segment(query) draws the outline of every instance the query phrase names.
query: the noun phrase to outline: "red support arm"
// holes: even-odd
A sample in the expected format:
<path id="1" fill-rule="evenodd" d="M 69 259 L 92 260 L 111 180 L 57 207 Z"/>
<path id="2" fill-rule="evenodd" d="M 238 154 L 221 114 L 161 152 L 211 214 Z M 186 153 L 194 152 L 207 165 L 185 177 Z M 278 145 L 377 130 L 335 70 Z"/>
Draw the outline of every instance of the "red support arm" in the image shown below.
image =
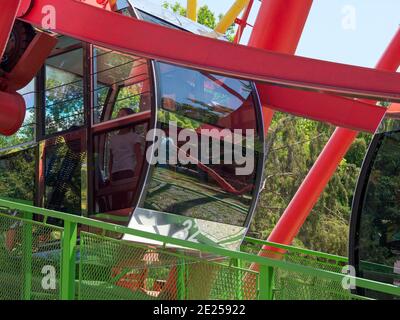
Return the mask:
<path id="1" fill-rule="evenodd" d="M 400 75 L 392 73 L 305 58 L 270 52 L 233 44 L 187 33 L 167 28 L 110 12 L 74 1 L 58 0 L 35 0 L 33 7 L 22 19 L 28 22 L 40 27 L 43 16 L 41 9 L 44 5 L 52 5 L 57 13 L 56 32 L 76 38 L 80 40 L 128 53 L 154 59 L 158 59 L 188 67 L 198 68 L 206 71 L 263 82 L 280 84 L 340 94 L 365 96 L 369 98 L 376 97 L 383 100 L 400 101 Z M 99 21 L 106 27 L 99 30 Z M 76 17 L 71 24 L 71 16 Z M 149 41 L 149 35 L 152 36 L 153 41 Z M 108 26 L 119 26 L 115 29 Z M 306 111 L 303 116 L 308 116 Z"/>
<path id="2" fill-rule="evenodd" d="M 290 244 L 296 236 L 330 179 L 357 136 L 358 132 L 342 128 L 337 128 L 302 184 L 270 235 L 268 241 L 284 244 Z M 377 69 L 396 71 L 400 64 L 400 28 L 377 65 Z M 275 248 L 265 246 L 259 254 L 265 256 L 275 256 L 271 252 L 280 251 Z M 257 269 L 256 264 L 251 267 Z"/>
<path id="3" fill-rule="evenodd" d="M 234 43 L 239 44 L 243 33 L 248 23 L 248 19 L 253 6 L 254 0 L 250 0 L 244 12 L 242 17 L 241 17 L 240 21 L 236 34 L 235 33 Z"/>
<path id="4" fill-rule="evenodd" d="M 277 0 L 264 0 L 261 4 L 249 42 L 249 46 L 294 55 L 301 37 L 307 18 L 312 6 L 313 0 L 288 0 L 284 2 Z M 268 107 L 272 107 L 272 103 L 265 99 L 269 99 L 262 91 L 264 85 L 260 84 L 257 87 L 260 94 L 264 119 L 264 133 L 267 135 L 274 113 L 275 112 Z M 280 104 L 281 108 L 285 106 Z M 296 109 L 301 110 L 301 107 Z"/>
<path id="5" fill-rule="evenodd" d="M 14 23 L 18 10 L 20 4 L 20 0 L 8 0 L 6 1 L 1 1 L 0 4 L 0 60 L 3 55 Z"/>
<path id="6" fill-rule="evenodd" d="M 386 109 L 369 103 L 347 98 L 309 91 L 301 91 L 288 88 L 266 85 L 260 85 L 258 88 L 262 105 L 274 110 L 296 115 L 302 117 L 305 112 L 307 113 L 307 118 L 317 121 L 326 122 L 336 126 L 364 132 L 374 133 L 386 112 Z M 263 113 L 269 118 L 269 110 Z M 326 118 L 329 113 L 329 119 Z M 301 114 L 298 110 L 302 110 Z"/>

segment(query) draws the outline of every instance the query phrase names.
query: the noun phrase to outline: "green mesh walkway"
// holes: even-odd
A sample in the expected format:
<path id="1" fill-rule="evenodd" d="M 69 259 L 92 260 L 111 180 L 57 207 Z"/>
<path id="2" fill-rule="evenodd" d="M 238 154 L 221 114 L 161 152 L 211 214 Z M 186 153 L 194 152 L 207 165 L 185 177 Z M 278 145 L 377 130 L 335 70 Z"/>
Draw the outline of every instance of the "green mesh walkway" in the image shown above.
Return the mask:
<path id="1" fill-rule="evenodd" d="M 345 276 L 341 271 L 347 263 L 346 258 L 308 250 L 268 243 L 255 239 L 247 238 L 240 252 L 151 234 L 81 217 L 29 206 L 0 199 L 0 261 L 0 300 L 35 299 L 123 300 L 190 300 L 194 299 L 215 300 L 273 299 L 338 300 L 359 299 L 341 285 Z M 364 279 L 354 278 L 358 286 L 400 297 L 400 287 Z M 124 233 L 163 242 L 162 248 L 113 239 L 105 235 Z M 262 246 L 267 244 L 283 250 L 280 259 L 264 258 L 257 255 Z M 47 217 L 63 220 L 63 229 L 32 220 L 35 215 L 45 222 Z M 250 271 L 249 266 L 256 263 L 260 272 Z M 85 232 L 81 230 L 96 230 L 96 234 Z"/>

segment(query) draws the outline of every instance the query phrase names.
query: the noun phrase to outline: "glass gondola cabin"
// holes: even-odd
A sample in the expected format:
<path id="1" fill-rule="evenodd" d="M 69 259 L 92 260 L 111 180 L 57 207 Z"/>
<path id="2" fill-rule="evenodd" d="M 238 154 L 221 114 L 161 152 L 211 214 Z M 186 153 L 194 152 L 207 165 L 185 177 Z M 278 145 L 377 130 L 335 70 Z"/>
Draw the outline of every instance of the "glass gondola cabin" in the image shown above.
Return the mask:
<path id="1" fill-rule="evenodd" d="M 400 110 L 390 107 L 371 143 L 363 164 L 354 198 L 350 231 L 349 259 L 351 265 L 355 267 L 357 276 L 398 286 L 400 285 L 400 163 Z M 365 289 L 358 289 L 357 293 L 366 296 L 379 299 L 389 299 L 393 297 Z"/>
<path id="2" fill-rule="evenodd" d="M 260 189 L 264 158 L 263 124 L 260 103 L 255 86 L 252 82 L 185 68 L 118 52 L 63 36 L 58 36 L 58 44 L 35 79 L 22 91 L 27 107 L 26 117 L 22 127 L 14 136 L 0 138 L 0 197 L 71 214 L 80 215 L 168 236 L 237 249 L 250 223 Z M 235 170 L 243 164 L 225 163 L 226 151 L 222 148 L 219 155 L 222 160 L 218 163 L 203 161 L 204 157 L 215 157 L 215 154 L 206 155 L 208 150 L 199 150 L 199 163 L 173 163 L 153 164 L 146 155 L 155 147 L 156 138 L 147 139 L 154 129 L 161 129 L 166 133 L 161 142 L 178 150 L 183 146 L 173 141 L 171 131 L 189 130 L 196 138 L 219 139 L 226 133 L 249 130 L 254 131 L 254 143 L 251 150 L 254 154 L 252 168 L 246 175 L 238 176 Z M 204 26 L 160 8 L 153 8 L 144 1 L 118 1 L 120 13 L 165 26 L 224 40 L 223 36 Z M 217 135 L 204 137 L 200 129 L 209 129 Z M 143 239 L 122 236 L 125 240 L 144 241 Z M 25 24 L 25 31 L 34 32 Z M 53 220 L 47 222 L 56 224 L 61 222 Z M 239 135 L 239 141 L 247 137 Z"/>

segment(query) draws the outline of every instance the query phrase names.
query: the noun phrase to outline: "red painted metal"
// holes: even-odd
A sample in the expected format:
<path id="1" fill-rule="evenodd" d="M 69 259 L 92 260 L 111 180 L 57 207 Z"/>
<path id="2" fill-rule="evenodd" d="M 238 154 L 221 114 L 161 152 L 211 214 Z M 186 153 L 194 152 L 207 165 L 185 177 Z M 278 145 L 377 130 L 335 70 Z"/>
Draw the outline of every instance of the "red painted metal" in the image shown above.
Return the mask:
<path id="1" fill-rule="evenodd" d="M 249 46 L 294 55 L 300 39 L 313 2 L 312 0 L 290 0 L 286 1 L 276 0 L 264 0 L 261 5 L 249 42 Z M 267 95 L 264 94 L 263 85 L 258 83 L 257 87 L 259 91 L 262 106 L 264 122 L 264 132 L 266 136 L 275 112 L 269 108 L 273 106 L 272 105 Z M 281 102 L 279 108 L 281 111 L 284 106 Z M 302 110 L 301 105 L 295 110 Z M 296 107 L 295 105 L 290 105 L 291 108 Z"/>
<path id="2" fill-rule="evenodd" d="M 234 42 L 235 43 L 240 43 L 241 38 L 245 29 L 248 24 L 248 19 L 254 3 L 254 0 L 250 0 L 241 18 L 242 19 L 238 19 L 238 29 L 235 35 Z"/>
<path id="3" fill-rule="evenodd" d="M 271 109 L 295 115 L 302 116 L 297 110 L 307 110 L 307 118 L 318 121 L 327 122 L 333 125 L 359 131 L 374 133 L 385 113 L 387 109 L 372 104 L 352 99 L 314 92 L 295 90 L 287 88 L 275 86 L 262 85 L 258 87 L 261 98 L 262 105 L 272 111 Z M 269 111 L 263 114 L 269 116 Z"/>
<path id="4" fill-rule="evenodd" d="M 30 44 L 16 65 L 10 73 L 5 75 L 7 88 L 7 91 L 13 92 L 24 88 L 35 76 L 42 66 L 54 47 L 57 45 L 57 39 L 53 36 L 46 33 L 37 33 L 35 37 Z"/>
<path id="5" fill-rule="evenodd" d="M 396 101 L 400 101 L 400 75 L 387 72 L 381 72 L 371 69 L 363 68 L 270 52 L 224 42 L 171 29 L 127 17 L 73 1 L 55 0 L 36 0 L 33 8 L 23 19 L 28 22 L 40 26 L 42 16 L 40 8 L 46 4 L 51 4 L 61 14 L 57 15 L 57 32 L 88 42 L 132 54 L 174 63 L 184 66 L 197 68 L 207 71 L 264 82 L 270 82 L 340 94 L 357 95 L 370 98 L 374 97 Z M 97 26 L 100 20 L 104 26 L 118 25 L 118 29 L 112 28 L 103 28 L 100 33 Z M 78 16 L 71 24 L 70 16 Z M 149 41 L 149 35 L 156 40 Z M 308 116 L 306 110 L 303 116 Z M 299 110 L 300 115 L 303 111 Z"/>
<path id="6" fill-rule="evenodd" d="M 261 5 L 248 45 L 268 50 L 291 54 L 295 53 L 298 44 L 313 2 L 312 0 L 263 0 Z"/>
<path id="7" fill-rule="evenodd" d="M 20 4 L 20 0 L 8 0 L 6 1 L 1 1 L 0 4 L 0 59 L 3 55 L 14 23 L 18 10 Z"/>
<path id="8" fill-rule="evenodd" d="M 359 132 L 341 128 L 337 128 L 315 163 L 277 224 L 267 240 L 283 244 L 290 244 L 299 231 L 332 176 L 345 155 Z M 396 71 L 400 64 L 400 28 L 375 68 Z M 271 256 L 271 252 L 280 251 L 273 248 L 265 246 L 259 254 L 264 255 Z"/>
<path id="9" fill-rule="evenodd" d="M 21 95 L 17 93 L 12 93 L 0 92 L 0 134 L 7 136 L 11 135 L 18 131 L 24 121 L 26 109 L 25 102 Z"/>
<path id="10" fill-rule="evenodd" d="M 30 10 L 33 5 L 33 0 L 20 0 L 20 4 L 17 15 L 18 18 L 23 16 Z"/>

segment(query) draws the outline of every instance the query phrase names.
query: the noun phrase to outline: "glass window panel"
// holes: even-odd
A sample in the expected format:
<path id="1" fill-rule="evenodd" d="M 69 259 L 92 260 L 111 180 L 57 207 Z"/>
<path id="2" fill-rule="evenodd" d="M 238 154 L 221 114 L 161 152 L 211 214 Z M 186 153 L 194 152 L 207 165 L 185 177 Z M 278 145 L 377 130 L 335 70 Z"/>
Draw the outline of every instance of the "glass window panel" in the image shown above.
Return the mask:
<path id="1" fill-rule="evenodd" d="M 240 226 L 244 226 L 251 208 L 256 181 L 256 174 L 258 162 L 263 151 L 261 142 L 258 136 L 258 124 L 256 120 L 256 107 L 250 82 L 219 76 L 162 63 L 159 63 L 159 81 L 161 93 L 161 108 L 158 113 L 159 127 L 167 134 L 160 144 L 167 150 L 166 159 L 170 152 L 180 152 L 187 141 L 179 141 L 173 136 L 175 129 L 177 137 L 185 128 L 197 137 L 197 157 L 188 164 L 167 162 L 156 165 L 148 187 L 144 203 L 145 209 L 176 214 L 199 219 Z M 248 156 L 249 170 L 246 174 L 238 175 L 236 170 L 243 167 L 235 157 L 237 150 Z M 246 131 L 250 129 L 256 143 L 242 146 L 238 143 L 246 142 L 246 138 L 250 141 Z M 233 137 L 237 138 L 233 144 Z M 220 148 L 213 149 L 216 145 Z"/>
<path id="2" fill-rule="evenodd" d="M 400 258 L 400 144 L 400 130 L 386 133 L 380 135 L 378 144 L 371 167 L 365 191 L 361 213 L 359 235 L 359 248 L 360 270 L 365 277 L 384 282 L 388 282 L 394 284 L 395 273 L 399 274 Z M 397 275 L 397 279 L 400 279 L 400 275 Z M 399 280 L 396 285 L 400 284 Z"/>
<path id="3" fill-rule="evenodd" d="M 148 123 L 139 123 L 120 129 L 115 130 L 95 136 L 94 144 L 95 146 L 95 181 L 94 183 L 95 213 L 108 213 L 118 210 L 130 208 L 131 212 L 138 194 L 140 190 L 139 186 L 143 172 L 143 168 L 145 161 L 146 137 L 148 127 Z"/>
<path id="4" fill-rule="evenodd" d="M 85 154 L 84 140 L 80 131 L 75 131 L 65 135 L 46 141 L 45 154 L 45 206 L 46 208 L 69 213 L 79 215 L 81 214 L 82 198 L 82 193 L 87 191 L 82 189 L 82 182 L 85 178 L 82 174 L 82 169 L 86 153 Z"/>
<path id="5" fill-rule="evenodd" d="M 83 49 L 77 49 L 48 59 L 46 63 L 45 120 L 45 130 L 46 134 L 50 134 L 67 130 L 84 124 L 84 109 L 83 86 Z"/>
<path id="6" fill-rule="evenodd" d="M 118 117 L 126 116 L 151 109 L 151 101 L 152 97 L 149 70 L 149 63 L 146 59 L 135 57 L 96 47 L 94 50 L 94 67 L 95 71 L 94 78 L 94 122 L 97 123 L 114 119 Z M 120 109 L 125 109 L 126 114 L 120 114 Z"/>
<path id="7" fill-rule="evenodd" d="M 28 204 L 33 205 L 35 188 L 35 160 L 36 148 L 30 148 L 28 149 L 5 155 L 0 157 L 0 196 L 3 198 L 7 198 L 11 200 Z"/>

